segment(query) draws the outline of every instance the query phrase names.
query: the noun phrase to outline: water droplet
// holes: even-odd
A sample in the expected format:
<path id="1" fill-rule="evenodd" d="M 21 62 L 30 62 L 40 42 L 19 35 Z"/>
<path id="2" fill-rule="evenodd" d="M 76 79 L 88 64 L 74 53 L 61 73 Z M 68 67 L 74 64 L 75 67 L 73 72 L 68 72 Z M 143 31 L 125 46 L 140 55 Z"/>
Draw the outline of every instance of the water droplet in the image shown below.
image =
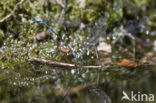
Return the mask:
<path id="1" fill-rule="evenodd" d="M 146 34 L 147 35 L 149 35 L 149 31 L 147 29 Z"/>
<path id="2" fill-rule="evenodd" d="M 52 76 L 53 79 L 56 79 L 56 76 Z"/>
<path id="3" fill-rule="evenodd" d="M 109 72 L 106 72 L 106 75 L 109 75 Z"/>
<path id="4" fill-rule="evenodd" d="M 82 76 L 84 78 L 87 76 L 83 73 Z"/>
<path id="5" fill-rule="evenodd" d="M 154 50 L 156 53 L 156 39 L 154 42 Z"/>
<path id="6" fill-rule="evenodd" d="M 75 70 L 73 68 L 71 71 L 71 74 L 75 74 Z"/>
<path id="7" fill-rule="evenodd" d="M 16 82 L 14 82 L 13 85 L 16 85 Z"/>

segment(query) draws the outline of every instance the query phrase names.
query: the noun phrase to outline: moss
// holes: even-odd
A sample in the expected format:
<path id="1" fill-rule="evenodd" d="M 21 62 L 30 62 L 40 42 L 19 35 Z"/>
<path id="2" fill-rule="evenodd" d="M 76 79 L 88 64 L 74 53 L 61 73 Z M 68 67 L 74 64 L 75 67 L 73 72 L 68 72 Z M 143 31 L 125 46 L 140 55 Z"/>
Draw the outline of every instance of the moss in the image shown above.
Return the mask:
<path id="1" fill-rule="evenodd" d="M 3 44 L 3 40 L 4 34 L 2 30 L 0 28 L 0 48 Z"/>

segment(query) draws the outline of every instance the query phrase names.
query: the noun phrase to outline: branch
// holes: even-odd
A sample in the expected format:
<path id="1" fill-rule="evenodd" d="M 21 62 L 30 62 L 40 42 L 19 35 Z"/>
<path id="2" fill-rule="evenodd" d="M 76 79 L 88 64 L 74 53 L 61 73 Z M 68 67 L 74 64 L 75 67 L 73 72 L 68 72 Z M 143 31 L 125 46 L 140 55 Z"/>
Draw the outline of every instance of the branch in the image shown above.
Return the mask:
<path id="1" fill-rule="evenodd" d="M 24 1 L 25 0 L 22 0 L 16 4 L 12 12 L 6 16 L 4 18 L 0 20 L 0 22 L 3 22 L 7 19 L 13 15 L 18 6 L 22 4 Z"/>
<path id="2" fill-rule="evenodd" d="M 49 65 L 55 67 L 67 67 L 72 68 L 76 67 L 75 64 L 66 63 L 53 61 L 49 60 L 42 59 L 40 58 L 30 57 L 28 61 L 32 62 L 36 62 L 37 63 Z M 95 69 L 102 68 L 102 66 L 81 66 L 84 68 L 90 68 L 91 70 L 91 68 Z"/>
<path id="3" fill-rule="evenodd" d="M 58 67 L 75 67 L 75 64 L 71 64 L 67 63 L 59 62 L 48 60 L 43 59 L 39 58 L 30 57 L 29 61 L 32 62 L 34 62 L 44 64 L 53 66 Z"/>

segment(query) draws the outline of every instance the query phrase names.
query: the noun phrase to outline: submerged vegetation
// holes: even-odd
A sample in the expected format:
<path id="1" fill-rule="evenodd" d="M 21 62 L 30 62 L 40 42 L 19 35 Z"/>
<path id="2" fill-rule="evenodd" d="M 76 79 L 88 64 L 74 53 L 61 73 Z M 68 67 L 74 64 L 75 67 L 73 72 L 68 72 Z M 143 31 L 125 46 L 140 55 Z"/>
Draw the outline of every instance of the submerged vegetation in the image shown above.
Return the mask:
<path id="1" fill-rule="evenodd" d="M 75 0 L 1 0 L 0 5 L 0 102 L 5 103 L 67 103 L 121 103 L 123 89 L 127 92 L 133 91 L 156 95 L 156 88 L 155 84 L 156 76 L 156 59 L 155 55 L 156 51 L 156 0 Z M 53 28 L 57 35 L 44 25 L 35 22 L 32 18 L 36 18 L 38 20 L 44 20 L 48 26 Z M 33 60 L 29 60 L 32 58 L 38 58 L 38 63 Z M 56 66 L 50 64 L 52 61 L 55 65 Z M 58 65 L 53 61 L 57 61 Z M 61 65 L 67 65 L 65 67 Z M 128 101 L 122 101 L 126 103 Z"/>

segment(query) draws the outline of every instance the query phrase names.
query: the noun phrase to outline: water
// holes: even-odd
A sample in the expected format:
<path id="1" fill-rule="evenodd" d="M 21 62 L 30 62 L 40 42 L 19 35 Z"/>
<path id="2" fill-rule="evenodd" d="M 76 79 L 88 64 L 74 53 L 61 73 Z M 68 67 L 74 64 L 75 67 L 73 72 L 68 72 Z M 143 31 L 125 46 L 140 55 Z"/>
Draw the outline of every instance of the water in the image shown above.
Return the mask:
<path id="1" fill-rule="evenodd" d="M 125 92 L 130 93 L 131 91 L 144 93 L 156 95 L 156 89 L 155 85 L 156 73 L 155 66 L 150 65 L 152 66 L 146 65 L 148 66 L 143 66 L 136 68 L 113 68 L 109 68 L 106 70 L 100 70 L 100 73 L 98 70 L 94 70 L 90 69 L 91 70 L 85 69 L 79 70 L 79 72 L 68 72 L 68 70 L 62 70 L 58 68 L 53 68 L 53 70 L 39 71 L 34 71 L 35 76 L 30 75 L 26 75 L 20 78 L 18 77 L 21 75 L 14 75 L 14 78 L 11 76 L 3 80 L 2 79 L 0 80 L 1 84 L 1 93 L 3 92 L 4 93 L 0 95 L 1 100 L 4 101 L 14 103 L 20 102 L 22 101 L 23 103 L 30 102 L 42 102 L 40 101 L 47 103 L 53 101 L 53 102 L 57 102 L 57 101 L 65 103 L 70 101 L 76 103 L 87 103 L 85 102 L 92 103 L 118 103 L 122 102 L 120 101 L 122 97 L 122 91 L 127 91 Z"/>

